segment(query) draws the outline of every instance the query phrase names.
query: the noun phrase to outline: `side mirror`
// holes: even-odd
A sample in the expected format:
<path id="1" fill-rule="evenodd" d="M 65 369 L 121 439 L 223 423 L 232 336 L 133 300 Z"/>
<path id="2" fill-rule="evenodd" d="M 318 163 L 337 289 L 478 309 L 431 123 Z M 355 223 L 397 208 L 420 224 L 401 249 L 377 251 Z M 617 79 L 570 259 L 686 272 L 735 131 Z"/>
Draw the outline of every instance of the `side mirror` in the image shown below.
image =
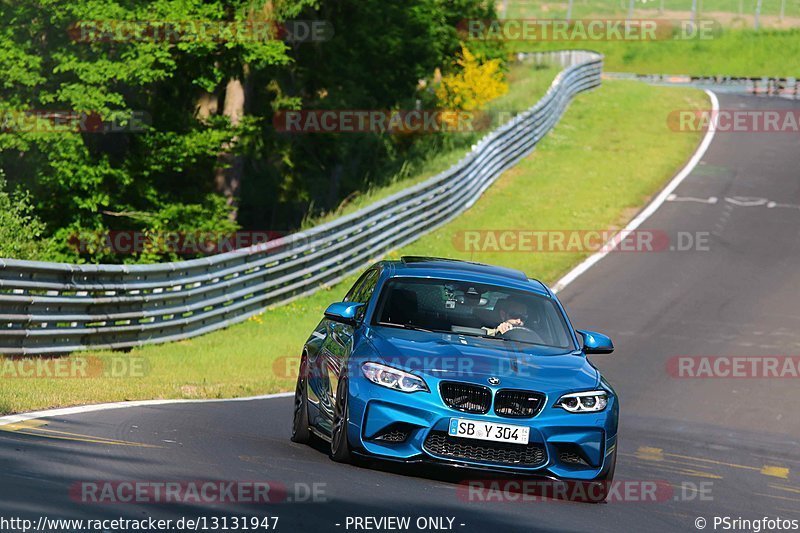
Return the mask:
<path id="1" fill-rule="evenodd" d="M 331 320 L 349 325 L 356 325 L 356 316 L 358 309 L 365 305 L 363 303 L 347 302 L 337 302 L 330 304 L 324 313 L 325 317 Z"/>
<path id="2" fill-rule="evenodd" d="M 587 354 L 611 354 L 614 350 L 614 346 L 612 341 L 608 336 L 595 332 L 580 330 L 575 331 L 582 336 L 584 344 L 583 350 Z"/>

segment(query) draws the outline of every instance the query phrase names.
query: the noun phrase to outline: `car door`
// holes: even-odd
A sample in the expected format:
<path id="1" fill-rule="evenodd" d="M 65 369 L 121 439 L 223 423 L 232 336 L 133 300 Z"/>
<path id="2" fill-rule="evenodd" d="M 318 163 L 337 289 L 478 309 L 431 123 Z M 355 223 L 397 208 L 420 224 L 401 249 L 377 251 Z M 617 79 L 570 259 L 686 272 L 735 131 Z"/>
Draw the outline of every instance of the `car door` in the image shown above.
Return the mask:
<path id="1" fill-rule="evenodd" d="M 347 294 L 343 301 L 366 304 L 358 311 L 356 326 L 345 324 L 328 319 L 324 319 L 325 337 L 314 364 L 317 368 L 319 405 L 319 419 L 316 424 L 328 434 L 332 424 L 334 403 L 343 366 L 346 365 L 353 348 L 353 339 L 356 328 L 360 327 L 366 310 L 366 306 L 375 289 L 379 276 L 379 268 L 372 268 L 365 272 Z"/>

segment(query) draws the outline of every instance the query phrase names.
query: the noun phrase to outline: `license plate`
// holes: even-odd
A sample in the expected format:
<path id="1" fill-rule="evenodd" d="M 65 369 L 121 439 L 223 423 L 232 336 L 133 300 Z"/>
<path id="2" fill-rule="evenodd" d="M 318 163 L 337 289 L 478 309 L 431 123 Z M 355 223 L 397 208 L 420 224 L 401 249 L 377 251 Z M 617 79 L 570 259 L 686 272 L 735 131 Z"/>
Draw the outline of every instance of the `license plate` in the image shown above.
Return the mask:
<path id="1" fill-rule="evenodd" d="M 528 444 L 530 428 L 526 427 L 465 419 L 457 418 L 451 418 L 448 432 L 451 436 L 499 442 L 507 442 L 521 444 Z"/>

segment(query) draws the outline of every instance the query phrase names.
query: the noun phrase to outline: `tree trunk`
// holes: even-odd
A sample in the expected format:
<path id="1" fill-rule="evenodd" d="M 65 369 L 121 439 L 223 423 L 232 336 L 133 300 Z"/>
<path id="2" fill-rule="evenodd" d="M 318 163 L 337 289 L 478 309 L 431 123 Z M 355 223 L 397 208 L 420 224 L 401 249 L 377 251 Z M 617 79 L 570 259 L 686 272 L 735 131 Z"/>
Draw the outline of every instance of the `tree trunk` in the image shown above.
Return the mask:
<path id="1" fill-rule="evenodd" d="M 233 150 L 239 138 L 234 136 L 229 142 L 224 144 L 217 160 L 217 167 L 215 171 L 215 187 L 217 191 L 225 196 L 227 204 L 230 208 L 229 219 L 235 222 L 238 216 L 238 199 L 240 191 L 244 164 L 242 156 L 233 155 Z M 246 96 L 244 83 L 238 78 L 231 78 L 227 83 L 223 107 L 223 115 L 229 118 L 232 126 L 238 126 L 244 113 Z"/>
<path id="2" fill-rule="evenodd" d="M 326 210 L 336 209 L 340 204 L 340 190 L 341 180 L 343 173 L 343 167 L 341 163 L 336 163 L 333 169 L 329 186 L 327 206 L 326 205 Z"/>
<path id="3" fill-rule="evenodd" d="M 198 98 L 196 102 L 195 111 L 198 118 L 203 121 L 216 114 L 218 110 L 218 99 L 217 95 L 207 92 L 203 92 Z"/>

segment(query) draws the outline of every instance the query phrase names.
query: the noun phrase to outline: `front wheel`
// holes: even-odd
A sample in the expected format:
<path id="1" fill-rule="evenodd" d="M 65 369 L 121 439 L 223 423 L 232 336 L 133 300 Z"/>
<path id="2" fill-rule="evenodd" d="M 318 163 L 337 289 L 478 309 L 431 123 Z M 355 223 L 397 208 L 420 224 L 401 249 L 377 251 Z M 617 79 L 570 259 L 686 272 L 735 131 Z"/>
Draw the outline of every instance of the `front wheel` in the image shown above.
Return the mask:
<path id="1" fill-rule="evenodd" d="M 311 435 L 308 420 L 306 366 L 305 356 L 301 362 L 294 399 L 294 411 L 291 440 L 294 442 L 305 444 L 310 442 Z"/>
<path id="2" fill-rule="evenodd" d="M 331 438 L 331 449 L 330 456 L 334 461 L 344 463 L 352 463 L 351 449 L 348 437 L 349 411 L 349 398 L 348 383 L 346 379 L 341 379 L 338 385 L 334 410 Z"/>

